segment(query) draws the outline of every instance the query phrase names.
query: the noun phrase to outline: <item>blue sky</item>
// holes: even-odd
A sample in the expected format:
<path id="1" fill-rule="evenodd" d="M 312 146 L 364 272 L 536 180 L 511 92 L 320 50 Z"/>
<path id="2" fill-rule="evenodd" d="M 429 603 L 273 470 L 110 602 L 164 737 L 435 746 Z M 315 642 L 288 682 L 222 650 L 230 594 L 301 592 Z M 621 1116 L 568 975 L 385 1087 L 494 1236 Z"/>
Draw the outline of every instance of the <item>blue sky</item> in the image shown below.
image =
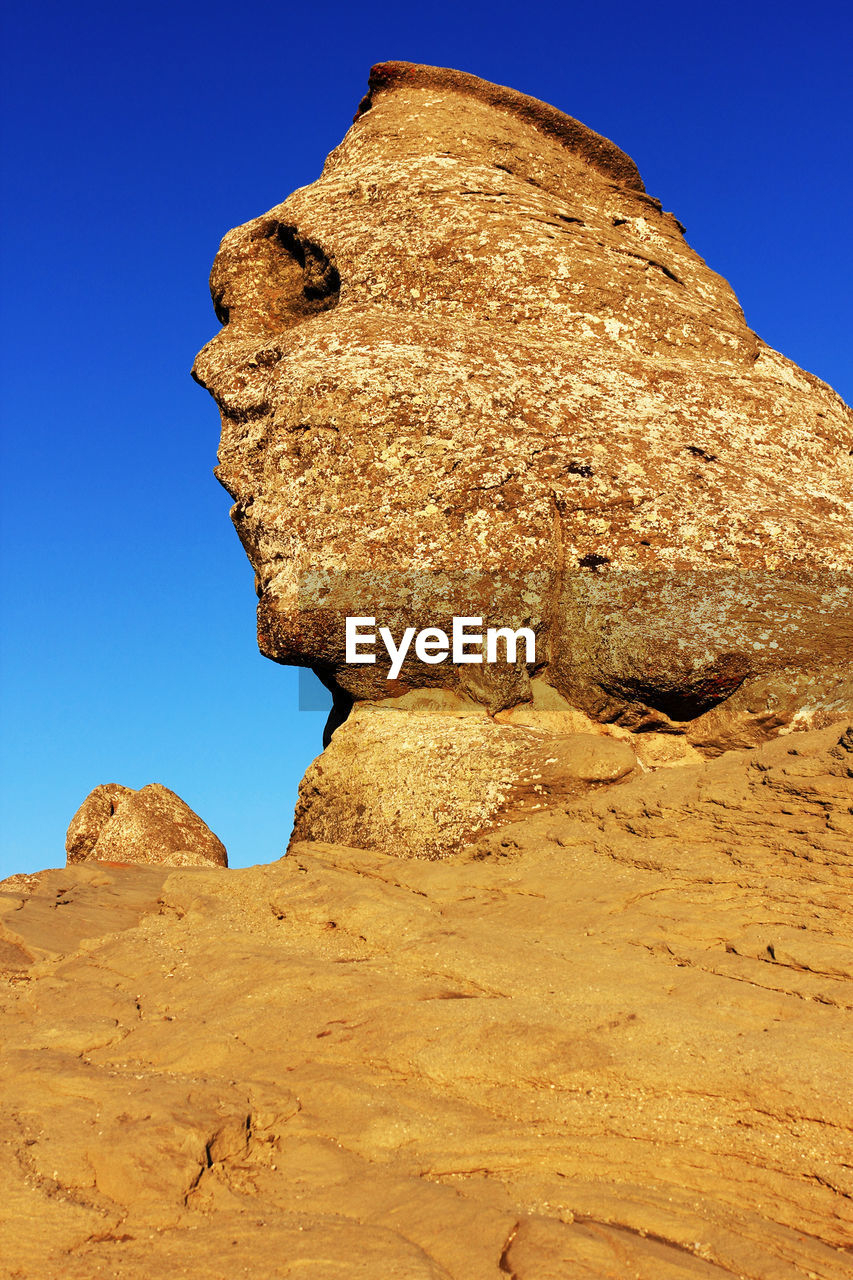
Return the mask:
<path id="1" fill-rule="evenodd" d="M 613 139 L 636 160 L 648 188 L 686 224 L 689 243 L 735 286 L 750 323 L 766 340 L 830 383 L 849 401 L 853 395 L 850 230 L 853 18 L 848 4 L 563 4 L 294 5 L 265 3 L 25 4 L 10 0 L 4 22 L 2 345 L 2 847 L 0 874 L 62 864 L 67 823 L 91 787 L 110 780 L 136 787 L 157 780 L 179 792 L 225 841 L 234 866 L 272 860 L 285 850 L 299 776 L 320 748 L 323 714 L 296 711 L 296 673 L 260 658 L 255 645 L 253 576 L 228 519 L 229 499 L 213 478 L 219 419 L 212 401 L 188 376 L 194 353 L 217 329 L 205 282 L 221 234 L 313 180 L 350 123 L 372 62 L 394 58 L 458 67 L 544 98 Z"/>

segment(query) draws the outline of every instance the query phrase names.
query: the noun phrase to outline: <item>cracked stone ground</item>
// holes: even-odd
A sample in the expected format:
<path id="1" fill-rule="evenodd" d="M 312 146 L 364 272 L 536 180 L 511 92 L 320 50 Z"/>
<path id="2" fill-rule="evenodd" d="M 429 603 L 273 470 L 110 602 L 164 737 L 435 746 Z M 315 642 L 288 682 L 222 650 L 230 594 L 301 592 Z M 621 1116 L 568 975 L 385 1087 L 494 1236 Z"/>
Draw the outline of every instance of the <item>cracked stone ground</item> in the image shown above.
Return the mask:
<path id="1" fill-rule="evenodd" d="M 699 765 L 659 771 L 515 824 L 439 863 L 312 843 L 297 845 L 283 861 L 245 870 L 144 868 L 99 863 L 13 878 L 2 885 L 2 1228 L 4 1277 L 25 1278 L 159 1277 L 462 1280 L 749 1278 L 844 1280 L 853 1266 L 853 1199 L 850 876 L 853 817 L 853 729 L 844 723 Z"/>

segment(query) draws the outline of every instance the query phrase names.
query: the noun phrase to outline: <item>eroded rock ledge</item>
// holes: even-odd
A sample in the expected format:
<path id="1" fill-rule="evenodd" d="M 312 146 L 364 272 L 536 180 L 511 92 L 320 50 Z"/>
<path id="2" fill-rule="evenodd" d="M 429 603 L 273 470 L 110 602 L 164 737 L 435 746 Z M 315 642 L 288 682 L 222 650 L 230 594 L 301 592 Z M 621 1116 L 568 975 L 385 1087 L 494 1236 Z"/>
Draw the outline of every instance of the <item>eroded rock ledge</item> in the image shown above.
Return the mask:
<path id="1" fill-rule="evenodd" d="M 379 95 L 407 89 L 426 90 L 471 97 L 489 106 L 509 113 L 525 124 L 532 124 L 538 131 L 557 140 L 604 175 L 633 190 L 644 192 L 645 188 L 635 163 L 611 141 L 546 103 L 512 89 L 485 81 L 477 76 L 455 70 L 396 61 L 377 64 L 370 71 L 367 93 L 360 103 L 354 122 L 374 106 Z"/>

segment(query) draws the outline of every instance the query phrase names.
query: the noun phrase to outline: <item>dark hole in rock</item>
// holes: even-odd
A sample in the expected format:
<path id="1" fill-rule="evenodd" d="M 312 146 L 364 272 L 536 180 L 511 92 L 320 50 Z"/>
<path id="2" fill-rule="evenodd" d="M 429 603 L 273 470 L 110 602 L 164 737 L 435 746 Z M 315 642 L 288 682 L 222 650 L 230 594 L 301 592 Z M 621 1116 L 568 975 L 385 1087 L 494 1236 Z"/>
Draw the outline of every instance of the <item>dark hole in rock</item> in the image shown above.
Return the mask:
<path id="1" fill-rule="evenodd" d="M 340 291 L 340 276 L 333 258 L 325 253 L 317 244 L 300 235 L 296 226 L 279 223 L 275 229 L 278 241 L 304 271 L 303 292 L 306 299 L 321 304 L 315 309 L 320 310 L 336 305 Z"/>
<path id="2" fill-rule="evenodd" d="M 678 722 L 691 721 L 725 700 L 735 693 L 750 673 L 748 661 L 743 654 L 722 654 L 717 660 L 700 671 L 668 674 L 664 671 L 654 678 L 625 678 L 607 681 L 606 687 L 608 691 L 664 713 L 670 720 Z"/>
<path id="3" fill-rule="evenodd" d="M 610 563 L 610 558 L 606 556 L 602 556 L 595 553 L 591 553 L 580 558 L 578 562 L 580 567 L 590 569 L 594 572 L 598 571 L 600 567 Z"/>

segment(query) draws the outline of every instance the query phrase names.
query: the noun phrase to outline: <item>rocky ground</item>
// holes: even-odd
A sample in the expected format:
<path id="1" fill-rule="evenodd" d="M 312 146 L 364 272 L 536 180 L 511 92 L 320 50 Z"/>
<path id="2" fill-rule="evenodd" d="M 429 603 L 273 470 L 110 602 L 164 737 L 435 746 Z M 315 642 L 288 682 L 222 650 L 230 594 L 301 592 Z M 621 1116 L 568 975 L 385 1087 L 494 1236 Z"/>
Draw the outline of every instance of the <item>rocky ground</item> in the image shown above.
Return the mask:
<path id="1" fill-rule="evenodd" d="M 104 784 L 86 798 L 68 830 L 68 866 L 0 883 L 2 1276 L 14 1280 L 286 1280 L 843 1280 L 853 1274 L 853 940 L 849 891 L 853 829 L 853 446 L 853 415 L 830 388 L 771 349 L 748 327 L 731 287 L 703 262 L 615 144 L 548 105 L 454 71 L 389 62 L 374 68 L 355 122 L 314 183 L 224 237 L 210 280 L 221 329 L 194 364 L 223 415 L 218 477 L 234 499 L 232 517 L 256 574 L 260 651 L 280 662 L 311 667 L 334 695 L 331 743 L 302 779 L 289 854 L 272 865 L 228 871 L 224 845 L 173 791 Z M 346 652 L 344 618 L 375 615 L 396 636 L 461 618 L 536 633 L 536 657 L 423 664 L 352 664 Z"/>
<path id="2" fill-rule="evenodd" d="M 3 882 L 2 1215 L 6 1275 L 19 1280 L 160 1277 L 451 1280 L 607 1280 L 746 1277 L 750 1280 L 843 1280 L 853 1270 L 853 1219 L 850 852 L 853 829 L 853 725 L 845 723 L 602 787 L 479 839 L 446 861 L 404 860 L 379 852 L 302 841 L 279 863 L 242 870 L 87 863 Z"/>

